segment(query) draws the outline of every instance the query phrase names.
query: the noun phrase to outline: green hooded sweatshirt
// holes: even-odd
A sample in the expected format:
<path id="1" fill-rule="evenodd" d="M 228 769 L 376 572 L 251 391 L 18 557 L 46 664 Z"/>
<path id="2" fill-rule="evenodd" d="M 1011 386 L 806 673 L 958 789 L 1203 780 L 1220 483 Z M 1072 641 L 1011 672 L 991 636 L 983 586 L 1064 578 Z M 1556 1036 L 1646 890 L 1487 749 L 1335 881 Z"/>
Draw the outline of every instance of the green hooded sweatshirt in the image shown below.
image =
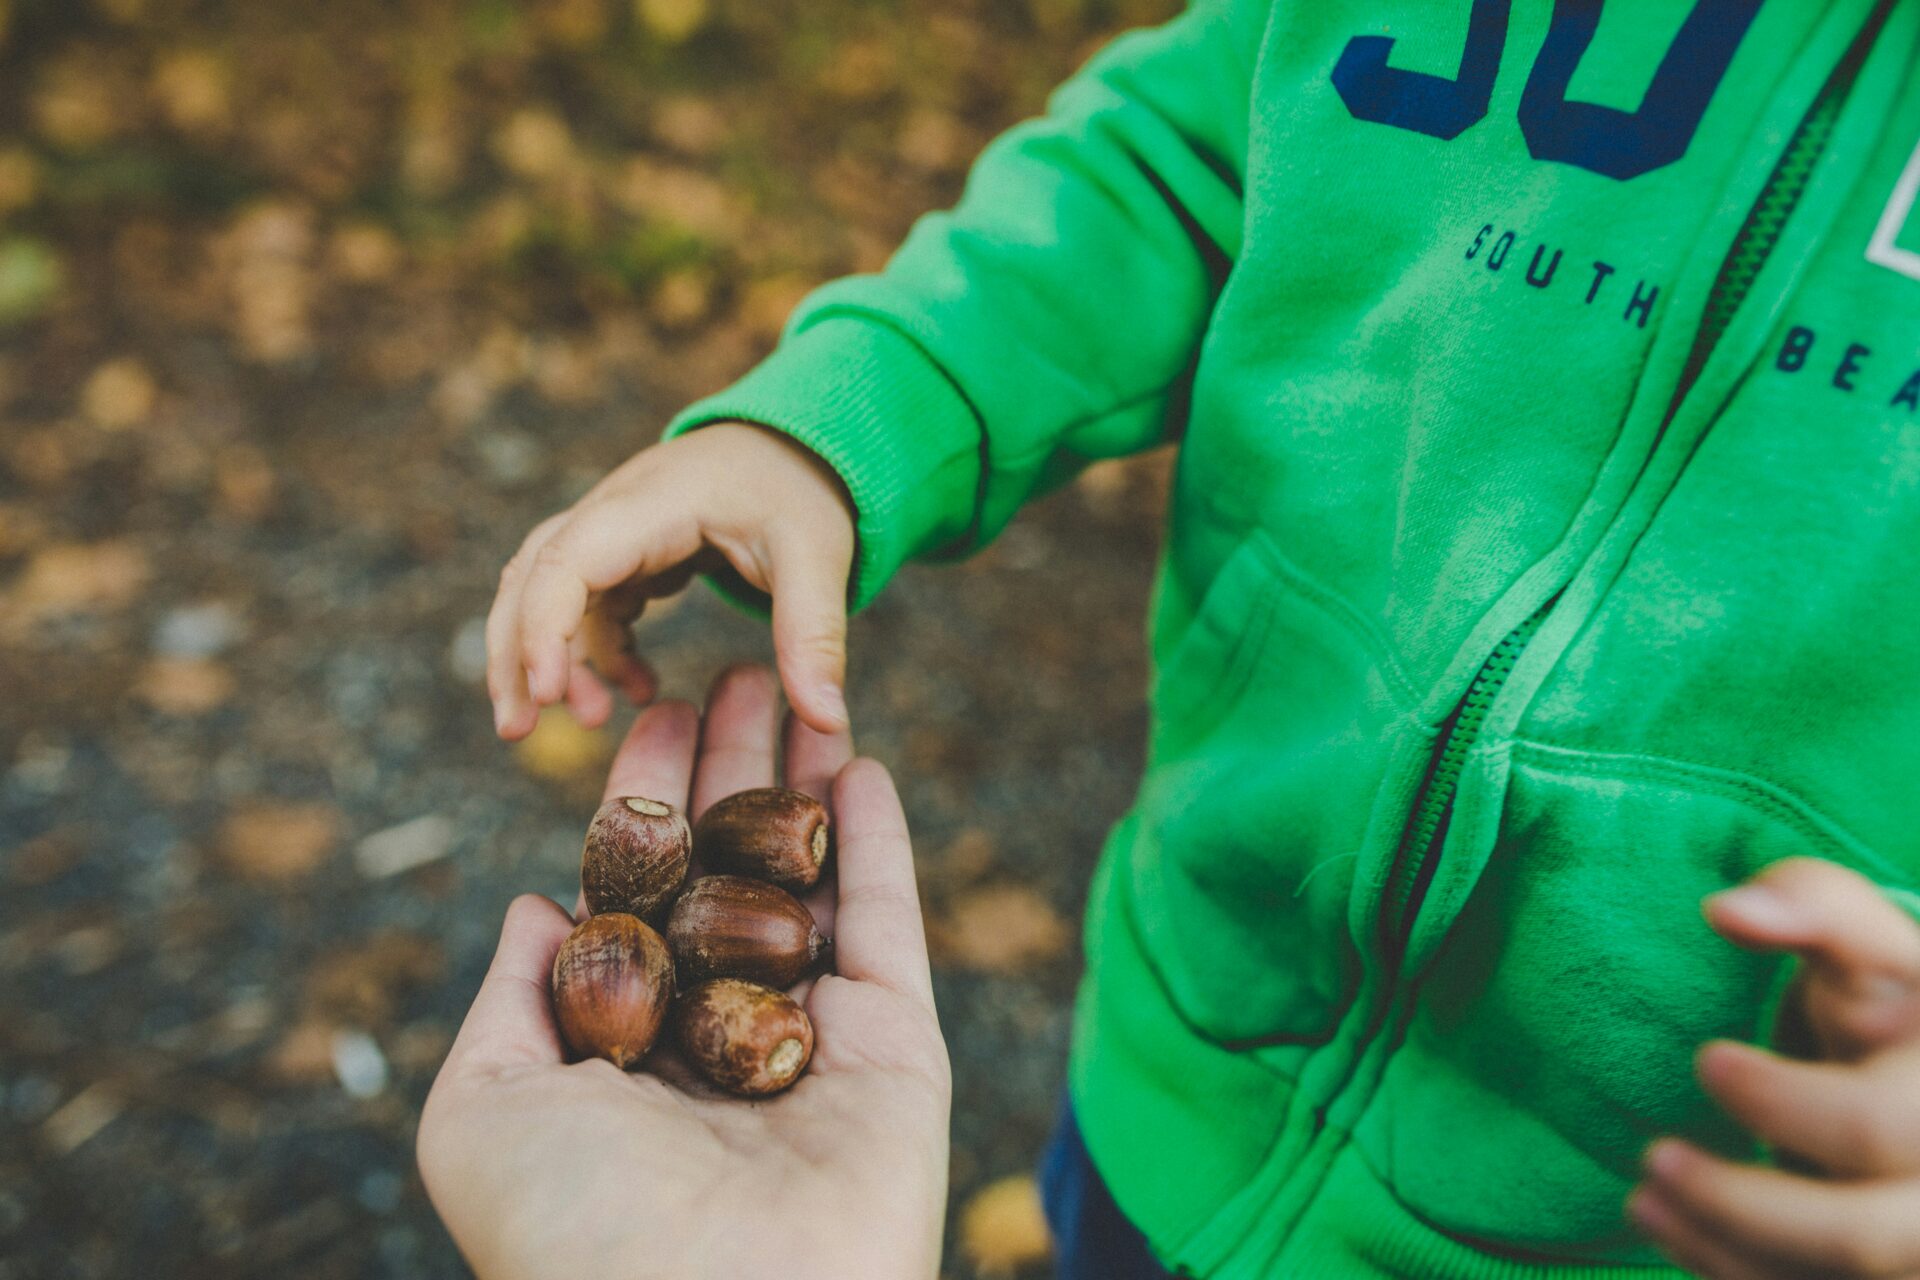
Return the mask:
<path id="1" fill-rule="evenodd" d="M 1920 0 L 1199 0 L 1171 23 L 1121 38 L 980 159 L 958 207 L 922 220 L 883 273 L 834 282 L 804 302 L 768 361 L 673 424 L 749 419 L 789 432 L 837 468 L 858 510 L 855 603 L 868 601 L 906 559 L 978 547 L 1029 498 L 1094 459 L 1179 440 L 1177 479 L 1154 607 L 1150 756 L 1136 804 L 1111 835 L 1093 891 L 1069 1085 L 1090 1150 L 1119 1203 L 1171 1268 L 1220 1277 L 1673 1275 L 1621 1216 L 1644 1144 L 1672 1132 L 1742 1158 L 1765 1155 L 1700 1092 L 1690 1057 L 1710 1037 L 1771 1040 L 1786 962 L 1737 950 L 1709 933 L 1698 901 L 1791 854 L 1860 870 L 1912 908 L 1920 846 Z"/>

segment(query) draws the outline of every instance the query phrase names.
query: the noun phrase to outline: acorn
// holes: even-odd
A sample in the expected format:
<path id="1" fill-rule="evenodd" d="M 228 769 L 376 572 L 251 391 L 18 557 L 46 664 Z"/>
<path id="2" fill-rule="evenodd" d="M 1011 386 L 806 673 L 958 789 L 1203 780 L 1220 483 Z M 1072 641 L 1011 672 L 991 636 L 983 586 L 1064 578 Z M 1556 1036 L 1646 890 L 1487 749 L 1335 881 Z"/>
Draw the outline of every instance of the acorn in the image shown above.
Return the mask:
<path id="1" fill-rule="evenodd" d="M 674 806 L 639 796 L 613 798 L 599 808 L 587 832 L 581 867 L 581 883 L 590 913 L 619 912 L 650 918 L 674 897 L 687 876 L 691 852 L 691 835 L 685 816 Z"/>
<path id="2" fill-rule="evenodd" d="M 609 913 L 592 916 L 574 928 L 556 953 L 552 973 L 552 992 L 556 1018 L 563 1040 L 578 1058 L 601 1057 L 624 1070 L 647 1054 L 662 1027 L 674 987 L 673 961 L 666 943 L 654 929 L 630 913 Z"/>
<path id="3" fill-rule="evenodd" d="M 827 810 L 820 801 L 803 792 L 782 788 L 762 788 L 736 793 L 712 805 L 695 825 L 694 838 L 704 866 L 714 871 L 765 880 L 797 893 L 818 883 L 829 852 L 830 834 Z"/>
<path id="4" fill-rule="evenodd" d="M 739 876 L 711 875 L 694 879 L 673 905 L 665 933 L 682 982 L 689 984 L 726 976 L 743 979 L 779 989 L 789 988 L 814 969 L 831 950 L 831 940 L 820 933 L 809 910 L 791 894 L 775 885 Z"/>
<path id="5" fill-rule="evenodd" d="M 805 1071 L 815 1043 L 811 1022 L 802 1008 L 784 993 L 755 983 L 723 977 L 699 985 L 676 1001 L 673 1014 L 675 1039 L 682 1052 L 703 1077 L 728 1092 L 747 1097 L 767 1096 L 789 1087 Z"/>

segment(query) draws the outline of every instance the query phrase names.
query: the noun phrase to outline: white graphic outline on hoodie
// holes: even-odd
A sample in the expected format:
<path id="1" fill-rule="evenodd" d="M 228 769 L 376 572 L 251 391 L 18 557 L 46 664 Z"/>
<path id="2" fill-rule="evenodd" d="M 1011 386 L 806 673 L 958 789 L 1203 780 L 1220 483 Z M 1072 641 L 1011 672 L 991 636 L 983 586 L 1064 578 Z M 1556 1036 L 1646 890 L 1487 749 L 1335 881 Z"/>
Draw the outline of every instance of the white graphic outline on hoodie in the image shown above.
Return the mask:
<path id="1" fill-rule="evenodd" d="M 1866 256 L 1869 261 L 1888 268 L 1915 280 L 1920 280 L 1920 253 L 1900 247 L 1896 241 L 1909 219 L 1920 196 L 1920 144 L 1917 144 L 1902 172 L 1867 247 Z"/>

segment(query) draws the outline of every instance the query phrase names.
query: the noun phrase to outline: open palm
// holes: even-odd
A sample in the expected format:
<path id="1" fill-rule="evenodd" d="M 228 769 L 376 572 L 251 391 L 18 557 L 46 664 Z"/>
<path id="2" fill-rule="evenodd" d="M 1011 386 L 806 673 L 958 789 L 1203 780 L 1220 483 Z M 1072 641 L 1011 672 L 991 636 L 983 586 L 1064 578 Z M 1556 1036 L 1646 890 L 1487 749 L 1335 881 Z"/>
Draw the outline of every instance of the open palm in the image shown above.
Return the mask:
<path id="1" fill-rule="evenodd" d="M 708 1090 L 665 1048 L 630 1075 L 598 1060 L 568 1065 L 551 1016 L 546 984 L 552 959 L 574 919 L 546 898 L 522 897 L 509 910 L 496 957 L 425 1106 L 418 1139 L 420 1165 L 433 1202 L 475 1271 L 482 1277 L 875 1277 L 930 1277 L 937 1269 L 947 1163 L 950 1078 L 934 1010 L 907 830 L 891 780 L 877 763 L 851 760 L 851 740 L 788 723 L 784 784 L 829 798 L 837 833 L 837 871 L 807 904 L 836 942 L 837 972 L 798 992 L 816 1028 L 812 1068 L 791 1091 L 753 1104 Z M 704 722 L 688 703 L 660 703 L 640 715 L 613 764 L 607 795 L 638 794 L 687 806 L 694 817 L 723 795 L 776 782 L 777 689 L 769 672 L 749 667 L 731 672 L 716 685 Z"/>

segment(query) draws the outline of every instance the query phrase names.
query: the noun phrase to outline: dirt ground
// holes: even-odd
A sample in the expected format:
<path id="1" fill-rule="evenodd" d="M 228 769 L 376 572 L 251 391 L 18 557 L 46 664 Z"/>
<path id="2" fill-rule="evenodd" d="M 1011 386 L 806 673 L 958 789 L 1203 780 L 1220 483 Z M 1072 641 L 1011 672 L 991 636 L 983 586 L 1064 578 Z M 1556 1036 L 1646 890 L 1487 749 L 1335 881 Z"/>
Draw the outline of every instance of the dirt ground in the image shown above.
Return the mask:
<path id="1" fill-rule="evenodd" d="M 916 214 L 953 198 L 972 155 L 1116 29 L 1163 17 L 1171 0 L 347 0 L 319 7 L 268 0 L 0 0 L 0 1277 L 455 1276 L 465 1271 L 422 1194 L 410 1151 L 419 1107 L 516 891 L 572 897 L 579 845 L 613 738 L 551 721 L 517 751 L 493 738 L 479 680 L 479 624 L 498 568 L 527 528 L 655 434 L 676 406 L 745 369 L 811 283 L 879 264 Z M 1027 1174 L 1059 1098 L 1086 885 L 1103 832 L 1127 804 L 1145 731 L 1142 623 L 1168 463 L 1163 456 L 1099 467 L 1027 512 L 990 550 L 960 565 L 911 569 L 854 625 L 851 700 L 861 749 L 895 768 L 912 819 L 957 1085 L 949 1276 L 1036 1275 Z M 769 653 L 762 627 L 695 589 L 643 629 L 670 693 L 695 697 L 725 664 Z"/>

